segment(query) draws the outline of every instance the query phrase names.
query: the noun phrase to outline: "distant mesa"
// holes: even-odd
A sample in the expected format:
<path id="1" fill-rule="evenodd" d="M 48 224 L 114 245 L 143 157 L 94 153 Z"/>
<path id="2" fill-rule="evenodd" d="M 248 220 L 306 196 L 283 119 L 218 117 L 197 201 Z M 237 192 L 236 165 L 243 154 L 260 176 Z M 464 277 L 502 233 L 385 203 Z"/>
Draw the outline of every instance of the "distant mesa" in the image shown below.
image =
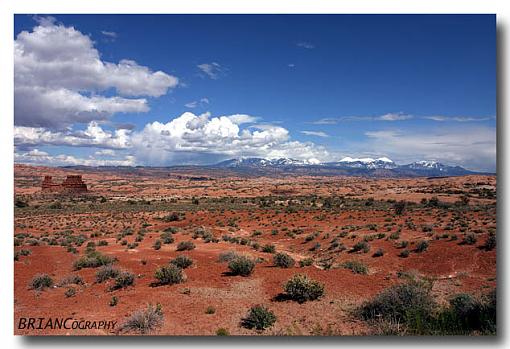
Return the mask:
<path id="1" fill-rule="evenodd" d="M 68 175 L 65 180 L 61 183 L 54 183 L 52 176 L 45 176 L 42 182 L 41 187 L 42 191 L 48 193 L 80 193 L 88 191 L 87 186 L 83 181 L 81 175 Z"/>

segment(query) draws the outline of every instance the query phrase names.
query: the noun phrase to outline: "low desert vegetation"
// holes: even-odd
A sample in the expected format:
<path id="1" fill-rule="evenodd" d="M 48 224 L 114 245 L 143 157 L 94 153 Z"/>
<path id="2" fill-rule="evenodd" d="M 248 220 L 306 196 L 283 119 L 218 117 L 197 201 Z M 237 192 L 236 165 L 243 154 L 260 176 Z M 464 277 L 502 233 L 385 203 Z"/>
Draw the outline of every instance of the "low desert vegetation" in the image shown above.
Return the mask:
<path id="1" fill-rule="evenodd" d="M 81 257 L 75 261 L 73 266 L 77 270 L 84 268 L 96 268 L 105 265 L 113 264 L 116 260 L 115 258 L 108 256 L 104 255 L 97 251 L 92 251 Z"/>
<path id="2" fill-rule="evenodd" d="M 255 329 L 259 331 L 262 331 L 270 327 L 275 323 L 277 319 L 274 313 L 264 306 L 260 305 L 256 305 L 251 308 L 250 309 L 246 317 L 241 320 L 241 325 L 246 328 L 251 329 Z"/>
<path id="3" fill-rule="evenodd" d="M 34 276 L 30 282 L 29 287 L 34 290 L 41 291 L 45 289 L 53 286 L 54 282 L 52 278 L 47 274 L 38 274 Z"/>
<path id="4" fill-rule="evenodd" d="M 427 250 L 429 246 L 429 242 L 426 240 L 420 240 L 422 241 L 418 241 L 416 245 L 415 250 L 416 253 L 420 253 L 425 251 Z"/>
<path id="5" fill-rule="evenodd" d="M 111 290 L 115 290 L 125 288 L 134 284 L 135 279 L 135 275 L 128 271 L 124 270 L 119 272 L 119 274 L 115 277 L 114 284 L 111 288 Z"/>
<path id="6" fill-rule="evenodd" d="M 228 252 L 223 252 L 219 254 L 218 260 L 220 263 L 229 262 L 234 259 L 238 257 L 238 255 L 236 252 L 232 251 L 226 251 Z"/>
<path id="7" fill-rule="evenodd" d="M 64 294 L 67 298 L 74 297 L 76 294 L 76 289 L 74 287 L 71 287 L 67 288 L 67 289 Z"/>
<path id="8" fill-rule="evenodd" d="M 296 274 L 290 279 L 285 283 L 283 289 L 287 296 L 292 300 L 302 303 L 319 299 L 324 295 L 324 285 L 316 281 L 311 279 L 307 276 L 303 274 Z"/>
<path id="9" fill-rule="evenodd" d="M 85 284 L 83 279 L 81 276 L 74 274 L 67 276 L 60 281 L 59 286 L 76 285 L 83 285 Z"/>
<path id="10" fill-rule="evenodd" d="M 347 261 L 341 264 L 343 268 L 351 270 L 353 273 L 358 274 L 368 274 L 369 268 L 363 263 L 359 261 Z"/>
<path id="11" fill-rule="evenodd" d="M 246 256 L 238 256 L 230 261 L 228 265 L 229 270 L 231 275 L 238 275 L 246 277 L 247 276 L 251 275 L 255 267 L 255 263 L 253 260 Z"/>
<path id="12" fill-rule="evenodd" d="M 360 306 L 357 311 L 358 316 L 367 321 L 374 327 L 374 334 L 395 335 L 454 335 L 479 334 L 496 334 L 496 296 L 494 291 L 479 298 L 466 294 L 460 294 L 451 298 L 448 306 L 440 306 L 434 299 L 431 293 L 431 285 L 424 281 L 413 280 L 406 283 L 391 286 Z"/>
<path id="13" fill-rule="evenodd" d="M 95 276 L 96 280 L 97 283 L 101 283 L 107 281 L 107 280 L 116 278 L 119 275 L 120 271 L 118 268 L 110 264 L 108 265 L 104 265 L 99 268 L 96 272 Z"/>
<path id="14" fill-rule="evenodd" d="M 170 261 L 170 263 L 181 269 L 185 269 L 193 265 L 193 260 L 189 257 L 184 255 L 180 255 Z"/>
<path id="15" fill-rule="evenodd" d="M 149 304 L 146 309 L 139 310 L 134 312 L 126 321 L 121 328 L 123 331 L 130 332 L 135 332 L 143 335 L 147 334 L 151 334 L 155 332 L 158 328 L 162 326 L 164 322 L 164 317 L 161 304 L 157 304 L 156 306 Z"/>
<path id="16" fill-rule="evenodd" d="M 195 247 L 196 247 L 194 243 L 190 241 L 181 241 L 177 246 L 176 250 L 179 251 L 186 251 L 195 249 Z"/>
<path id="17" fill-rule="evenodd" d="M 271 244 L 267 244 L 267 245 L 262 246 L 262 252 L 269 253 L 274 253 L 276 252 L 276 248 L 275 246 Z"/>
<path id="18" fill-rule="evenodd" d="M 496 243 L 497 243 L 495 234 L 490 234 L 487 238 L 483 246 L 483 247 L 487 252 L 496 248 Z"/>
<path id="19" fill-rule="evenodd" d="M 477 238 L 475 234 L 473 233 L 469 233 L 464 236 L 462 241 L 461 244 L 469 245 L 473 245 L 477 243 Z"/>
<path id="20" fill-rule="evenodd" d="M 155 277 L 158 281 L 158 285 L 171 285 L 181 283 L 186 280 L 186 276 L 182 269 L 172 264 L 162 266 L 155 271 Z"/>
<path id="21" fill-rule="evenodd" d="M 278 267 L 285 268 L 290 268 L 294 266 L 295 262 L 295 261 L 292 257 L 285 253 L 278 253 L 274 255 L 273 260 L 273 264 Z"/>
<path id="22" fill-rule="evenodd" d="M 306 258 L 299 261 L 300 268 L 301 267 L 305 267 L 313 265 L 314 260 L 311 258 Z"/>
<path id="23" fill-rule="evenodd" d="M 368 253 L 370 250 L 370 245 L 365 241 L 359 241 L 353 246 L 351 251 L 354 252 L 363 251 L 364 253 Z"/>

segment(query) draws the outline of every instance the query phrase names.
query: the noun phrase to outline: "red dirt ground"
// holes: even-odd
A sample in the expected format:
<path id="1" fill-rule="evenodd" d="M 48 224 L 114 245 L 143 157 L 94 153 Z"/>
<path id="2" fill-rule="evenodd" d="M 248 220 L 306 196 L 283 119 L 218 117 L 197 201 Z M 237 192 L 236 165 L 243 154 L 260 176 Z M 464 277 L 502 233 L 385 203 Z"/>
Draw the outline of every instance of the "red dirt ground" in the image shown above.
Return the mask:
<path id="1" fill-rule="evenodd" d="M 495 199 L 479 194 L 481 189 L 496 190 L 496 178 L 488 176 L 474 176 L 434 179 L 376 179 L 342 177 L 250 178 L 224 177 L 201 181 L 150 174 L 125 175 L 113 172 L 81 171 L 15 165 L 15 198 L 28 202 L 29 207 L 15 209 L 15 234 L 30 233 L 14 251 L 30 250 L 31 254 L 14 262 L 15 278 L 15 329 L 21 317 L 70 317 L 92 321 L 113 320 L 119 326 L 136 310 L 145 308 L 148 303 L 163 305 L 164 324 L 153 333 L 160 335 L 214 335 L 220 327 L 235 335 L 302 335 L 319 334 L 360 335 L 370 333 L 369 326 L 352 315 L 355 307 L 387 287 L 402 281 L 398 272 L 411 273 L 431 280 L 437 301 L 444 304 L 451 295 L 462 292 L 477 294 L 486 293 L 496 286 L 496 252 L 480 248 L 489 234 L 496 229 Z M 107 240 L 108 246 L 97 246 L 96 250 L 119 259 L 116 265 L 136 274 L 135 286 L 109 292 L 109 283 L 95 283 L 95 268 L 73 270 L 73 262 L 85 253 L 87 242 Z M 282 286 L 295 273 L 302 273 L 325 284 L 326 295 L 321 299 L 301 304 L 291 301 L 275 301 L 275 297 L 283 291 Z M 63 177 L 68 174 L 81 174 L 90 191 L 87 195 L 76 197 L 47 196 L 39 192 L 40 179 L 45 175 Z M 188 280 L 178 285 L 153 287 L 155 269 L 181 253 L 194 259 L 193 266 L 184 270 Z M 286 252 L 298 261 L 307 258 L 314 258 L 313 266 L 284 269 L 272 266 L 272 255 L 245 245 L 222 241 L 224 235 L 248 239 L 261 245 L 274 244 L 278 252 Z M 250 277 L 227 276 L 227 263 L 218 262 L 219 255 L 227 250 L 263 259 Z M 84 279 L 86 285 L 76 286 L 77 295 L 67 298 L 65 294 L 67 287 L 54 287 L 41 291 L 29 290 L 30 280 L 38 273 L 48 273 L 57 284 L 67 275 L 78 274 Z M 264 304 L 274 312 L 278 320 L 272 328 L 259 332 L 240 327 L 240 321 L 254 304 Z M 16 335 L 117 335 L 117 330 L 15 330 Z M 74 253 L 67 252 L 64 246 L 48 244 L 48 240 L 69 229 L 73 235 L 84 234 L 87 239 Z M 420 201 L 435 196 L 442 202 L 455 203 L 463 195 L 469 195 L 469 204 L 457 218 L 455 210 L 421 206 Z M 174 236 L 176 241 L 156 251 L 152 246 L 164 229 L 170 227 L 181 228 Z M 131 244 L 142 228 L 146 235 L 135 249 L 127 249 L 115 237 L 128 226 L 135 234 L 123 237 Z M 369 267 L 368 275 L 355 274 L 340 265 L 347 260 L 361 261 Z M 284 196 L 288 198 L 267 208 L 254 203 L 250 199 L 269 195 Z M 322 197 L 343 197 L 351 200 L 331 210 L 321 207 Z M 402 215 L 395 215 L 387 199 L 413 201 Z M 193 234 L 199 226 L 211 232 L 220 241 L 207 243 L 201 238 L 193 239 Z M 369 238 L 370 253 L 349 252 L 350 248 L 365 237 Z M 320 197 L 315 207 L 308 203 L 292 204 L 289 200 L 312 195 Z M 176 252 L 178 242 L 189 240 L 197 246 L 193 251 Z M 185 212 L 185 219 L 167 223 L 161 218 L 172 212 Z M 478 241 L 474 245 L 460 244 L 464 233 L 475 232 Z M 402 250 L 395 243 L 409 240 L 410 255 L 406 258 L 398 257 Z M 347 250 L 329 249 L 331 241 L 344 230 L 348 235 L 336 238 Z M 420 254 L 412 251 L 419 240 L 429 240 L 430 247 Z M 236 204 L 219 203 L 220 198 L 237 198 Z M 114 308 L 108 304 L 114 295 L 120 300 Z M 63 202 L 62 208 L 48 208 L 55 201 Z M 373 253 L 380 248 L 386 253 L 380 257 L 373 257 Z M 374 206 L 364 206 L 367 198 L 374 198 Z M 427 225 L 434 225 L 430 234 L 421 230 Z M 39 240 L 40 246 L 30 246 L 29 239 Z M 397 239 L 389 239 L 398 229 L 402 230 Z M 311 242 L 305 239 L 312 233 L 319 233 Z M 205 314 L 209 305 L 217 311 L 213 314 Z M 191 202 L 192 196 L 200 199 L 198 205 Z M 412 229 L 406 224 L 410 219 L 416 228 Z M 309 249 L 318 242 L 322 245 L 315 250 Z M 383 232 L 383 238 L 369 237 Z M 143 204 L 143 200 L 151 201 L 151 205 Z"/>

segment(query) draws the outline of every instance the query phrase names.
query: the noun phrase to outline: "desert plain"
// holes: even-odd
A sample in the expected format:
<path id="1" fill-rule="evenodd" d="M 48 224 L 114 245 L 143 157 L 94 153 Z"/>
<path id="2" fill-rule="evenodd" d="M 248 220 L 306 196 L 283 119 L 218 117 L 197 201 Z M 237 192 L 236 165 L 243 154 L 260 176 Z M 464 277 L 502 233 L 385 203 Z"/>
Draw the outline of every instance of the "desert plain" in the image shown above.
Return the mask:
<path id="1" fill-rule="evenodd" d="M 480 175 L 440 178 L 377 178 L 326 176 L 255 177 L 222 171 L 152 168 L 61 168 L 15 165 L 14 269 L 15 279 L 14 319 L 16 335 L 103 335 L 134 334 L 174 335 L 370 335 L 390 331 L 356 315 L 360 306 L 388 288 L 410 279 L 426 281 L 435 303 L 446 306 L 453 295 L 465 294 L 480 298 L 496 289 L 496 176 Z M 20 318 L 70 318 L 86 321 L 117 321 L 114 329 L 18 329 Z M 286 296 L 283 285 L 297 273 L 321 283 L 324 293 L 316 299 L 299 302 Z M 46 174 L 60 181 L 68 175 L 81 175 L 89 189 L 85 194 L 41 193 L 41 181 Z M 183 279 L 174 283 L 158 283 L 154 273 L 179 256 L 187 256 L 191 263 L 182 268 Z M 161 317 L 156 326 L 145 331 L 124 326 L 134 314 L 147 308 L 149 304 L 158 307 Z M 243 327 L 243 320 L 254 305 L 261 305 L 270 310 L 276 321 L 264 329 Z M 98 273 L 102 266 L 79 263 L 90 254 L 107 258 L 105 263 L 133 277 L 117 286 L 115 277 L 99 278 Z M 248 276 L 234 275 L 227 265 L 234 256 L 246 256 L 255 263 Z M 284 266 L 276 265 L 275 256 L 281 252 L 290 258 Z M 47 285 L 34 283 L 34 278 L 43 275 L 52 280 Z"/>

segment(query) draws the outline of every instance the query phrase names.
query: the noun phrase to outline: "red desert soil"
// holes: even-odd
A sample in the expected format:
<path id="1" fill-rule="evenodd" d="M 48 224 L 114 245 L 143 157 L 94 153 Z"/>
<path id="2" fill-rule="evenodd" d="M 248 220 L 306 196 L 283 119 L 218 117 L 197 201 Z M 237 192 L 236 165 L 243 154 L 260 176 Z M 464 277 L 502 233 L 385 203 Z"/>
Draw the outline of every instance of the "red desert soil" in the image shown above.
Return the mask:
<path id="1" fill-rule="evenodd" d="M 116 330 L 14 330 L 19 335 L 113 335 L 132 313 L 151 304 L 162 304 L 165 323 L 153 334 L 164 335 L 214 335 L 220 327 L 235 335 L 299 335 L 322 334 L 359 335 L 370 333 L 369 326 L 352 315 L 355 307 L 389 286 L 401 282 L 405 273 L 428 279 L 433 283 L 433 293 L 439 302 L 445 302 L 454 294 L 465 292 L 476 294 L 488 293 L 496 284 L 496 252 L 481 248 L 490 233 L 495 233 L 496 225 L 495 196 L 496 178 L 491 176 L 473 176 L 433 179 L 375 179 L 347 177 L 250 178 L 199 173 L 206 180 L 194 180 L 186 173 L 166 173 L 160 170 L 124 173 L 86 169 L 82 170 L 15 165 L 15 194 L 17 200 L 28 203 L 28 207 L 16 207 L 14 232 L 17 237 L 15 251 L 30 250 L 30 254 L 15 260 L 15 328 L 22 317 L 69 318 L 93 321 L 117 320 Z M 111 282 L 95 283 L 96 268 L 73 269 L 73 262 L 83 255 L 90 241 L 96 242 L 96 251 L 118 259 L 115 265 L 136 274 L 135 285 L 110 292 Z M 323 298 L 301 304 L 289 300 L 281 301 L 275 298 L 283 292 L 282 285 L 297 272 L 324 283 L 326 293 Z M 193 265 L 185 270 L 188 279 L 183 283 L 169 286 L 153 286 L 155 270 L 177 255 L 187 255 L 193 259 Z M 39 186 L 44 175 L 52 175 L 57 181 L 72 173 L 82 175 L 90 193 L 79 195 L 42 194 Z M 275 313 L 277 321 L 272 328 L 259 332 L 242 328 L 239 323 L 252 305 L 263 304 Z M 259 259 L 252 276 L 229 276 L 227 264 L 218 262 L 219 255 L 227 250 Z M 273 244 L 278 252 L 285 252 L 298 261 L 312 257 L 313 266 L 284 268 L 273 267 L 271 253 L 262 252 L 262 245 Z M 39 292 L 29 288 L 30 281 L 38 273 L 48 273 L 57 285 Z M 86 284 L 76 287 L 76 296 L 66 297 L 67 286 L 57 286 L 63 278 L 76 274 L 82 277 Z M 155 250 L 153 244 L 168 227 L 175 227 L 174 242 Z M 368 275 L 356 274 L 341 265 L 346 261 L 360 261 L 368 267 Z M 64 237 L 85 237 L 81 245 L 69 244 L 77 250 L 68 252 Z M 410 202 L 402 215 L 395 214 L 393 199 Z M 371 248 L 368 253 L 350 251 L 355 244 L 365 239 Z M 421 200 L 434 198 L 449 204 L 450 209 L 423 204 Z M 190 251 L 175 251 L 180 241 L 192 241 L 197 247 Z M 429 248 L 420 253 L 414 251 L 417 241 L 429 241 Z M 408 241 L 409 258 L 400 257 L 403 248 L 396 246 L 403 241 Z M 477 242 L 471 245 L 461 243 L 468 232 L 475 235 Z M 218 242 L 209 242 L 196 234 L 197 230 L 216 238 Z M 182 213 L 182 220 L 164 220 L 173 212 Z M 455 205 L 464 197 L 470 198 L 467 205 Z M 118 298 L 117 306 L 109 306 L 113 295 Z M 372 256 L 379 248 L 384 251 L 383 257 Z M 209 306 L 215 307 L 215 314 L 205 314 Z M 120 236 L 128 228 L 133 234 Z M 106 241 L 108 245 L 98 246 L 100 240 Z"/>

